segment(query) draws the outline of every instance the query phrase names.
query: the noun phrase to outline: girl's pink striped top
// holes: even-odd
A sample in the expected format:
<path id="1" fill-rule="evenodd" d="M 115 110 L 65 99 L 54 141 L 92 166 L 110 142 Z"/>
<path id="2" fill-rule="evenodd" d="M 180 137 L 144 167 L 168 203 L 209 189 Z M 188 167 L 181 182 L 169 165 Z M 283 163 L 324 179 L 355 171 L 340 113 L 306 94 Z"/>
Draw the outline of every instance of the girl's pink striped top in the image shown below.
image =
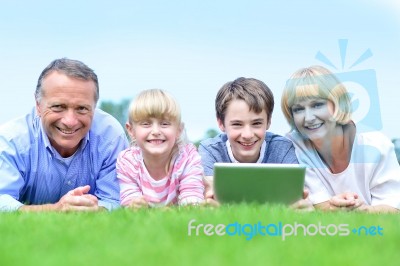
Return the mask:
<path id="1" fill-rule="evenodd" d="M 120 200 L 122 206 L 129 206 L 133 198 L 144 196 L 147 202 L 152 206 L 164 206 L 172 204 L 186 205 L 187 204 L 197 204 L 204 201 L 204 196 L 203 169 L 200 156 L 197 151 L 196 147 L 192 144 L 187 144 L 179 148 L 178 152 L 173 159 L 174 162 L 168 175 L 160 180 L 154 180 L 149 174 L 144 163 L 140 147 L 134 146 L 121 152 L 118 157 L 116 166 L 118 179 L 120 186 Z"/>

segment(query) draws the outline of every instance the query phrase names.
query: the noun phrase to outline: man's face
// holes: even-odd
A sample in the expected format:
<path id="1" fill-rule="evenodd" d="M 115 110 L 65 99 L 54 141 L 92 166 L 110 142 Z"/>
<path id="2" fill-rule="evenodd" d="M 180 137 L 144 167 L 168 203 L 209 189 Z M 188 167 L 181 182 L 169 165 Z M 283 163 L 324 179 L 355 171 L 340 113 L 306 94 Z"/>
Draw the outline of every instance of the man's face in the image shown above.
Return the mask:
<path id="1" fill-rule="evenodd" d="M 51 144 L 58 152 L 63 157 L 68 157 L 74 154 L 79 147 L 80 141 L 85 137 L 91 126 L 95 108 L 95 83 L 92 81 L 87 81 L 71 78 L 61 73 L 54 71 L 45 78 L 42 83 L 43 93 L 40 102 L 36 101 L 36 106 L 38 114 L 41 118 L 43 126 Z"/>
<path id="2" fill-rule="evenodd" d="M 265 110 L 259 113 L 255 113 L 254 111 L 250 111 L 250 109 L 246 102 L 242 100 L 234 100 L 228 105 L 225 116 L 225 121 L 218 120 L 219 128 L 226 133 L 235 159 L 242 163 L 256 163 L 260 155 L 261 146 L 265 138 L 265 133 L 270 124 Z"/>

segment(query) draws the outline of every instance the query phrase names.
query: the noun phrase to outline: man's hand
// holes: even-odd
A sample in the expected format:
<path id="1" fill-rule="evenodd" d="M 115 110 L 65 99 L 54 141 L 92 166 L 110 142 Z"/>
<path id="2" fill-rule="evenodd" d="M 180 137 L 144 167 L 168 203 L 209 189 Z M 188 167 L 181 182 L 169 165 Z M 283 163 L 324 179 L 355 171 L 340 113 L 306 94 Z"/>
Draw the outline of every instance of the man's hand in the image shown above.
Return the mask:
<path id="1" fill-rule="evenodd" d="M 97 197 L 88 193 L 90 189 L 90 185 L 87 185 L 82 187 L 78 187 L 70 191 L 61 198 L 56 204 L 56 210 L 61 211 L 95 211 L 99 210 L 98 201 Z"/>
<path id="2" fill-rule="evenodd" d="M 42 211 L 58 211 L 62 212 L 75 211 L 92 211 L 103 210 L 104 208 L 98 206 L 98 199 L 94 195 L 88 194 L 90 188 L 89 184 L 85 186 L 76 188 L 70 191 L 61 198 L 58 202 L 53 204 L 33 205 L 24 205 L 19 208 L 19 211 L 37 212 Z"/>

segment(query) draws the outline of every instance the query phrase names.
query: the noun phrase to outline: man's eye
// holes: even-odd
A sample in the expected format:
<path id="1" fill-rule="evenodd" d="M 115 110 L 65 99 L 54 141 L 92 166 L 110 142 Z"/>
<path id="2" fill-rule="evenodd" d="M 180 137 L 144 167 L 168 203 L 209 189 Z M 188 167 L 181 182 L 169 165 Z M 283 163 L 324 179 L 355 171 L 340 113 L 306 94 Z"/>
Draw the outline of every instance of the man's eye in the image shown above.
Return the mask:
<path id="1" fill-rule="evenodd" d="M 62 105 L 54 105 L 49 108 L 54 112 L 60 112 L 64 110 L 64 109 Z"/>
<path id="2" fill-rule="evenodd" d="M 80 107 L 77 109 L 78 113 L 83 114 L 85 114 L 89 112 L 89 109 L 85 107 Z"/>

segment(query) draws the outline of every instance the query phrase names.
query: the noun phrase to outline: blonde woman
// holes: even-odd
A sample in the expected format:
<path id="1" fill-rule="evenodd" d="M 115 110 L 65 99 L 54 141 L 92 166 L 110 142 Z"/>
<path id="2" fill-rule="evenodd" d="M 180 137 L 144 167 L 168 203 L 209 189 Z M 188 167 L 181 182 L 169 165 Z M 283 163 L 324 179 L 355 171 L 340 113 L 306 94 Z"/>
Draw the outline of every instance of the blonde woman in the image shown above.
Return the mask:
<path id="1" fill-rule="evenodd" d="M 284 114 L 293 129 L 286 135 L 294 143 L 299 163 L 307 165 L 306 185 L 310 193 L 310 199 L 316 208 L 327 210 L 359 210 L 371 212 L 398 212 L 400 205 L 400 168 L 395 155 L 393 145 L 389 139 L 379 132 L 358 132 L 357 125 L 351 120 L 351 105 L 350 98 L 346 89 L 333 73 L 319 65 L 297 70 L 288 81 L 283 92 L 281 106 Z"/>

